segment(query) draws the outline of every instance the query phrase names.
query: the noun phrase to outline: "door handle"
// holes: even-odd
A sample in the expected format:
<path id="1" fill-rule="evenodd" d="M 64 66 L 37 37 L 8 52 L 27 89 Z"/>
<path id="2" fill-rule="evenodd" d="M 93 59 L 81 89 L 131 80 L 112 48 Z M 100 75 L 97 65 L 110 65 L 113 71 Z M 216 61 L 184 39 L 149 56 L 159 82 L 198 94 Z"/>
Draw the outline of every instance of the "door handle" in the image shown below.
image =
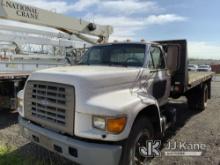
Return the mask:
<path id="1" fill-rule="evenodd" d="M 158 70 L 150 70 L 150 73 L 154 73 L 158 72 Z"/>

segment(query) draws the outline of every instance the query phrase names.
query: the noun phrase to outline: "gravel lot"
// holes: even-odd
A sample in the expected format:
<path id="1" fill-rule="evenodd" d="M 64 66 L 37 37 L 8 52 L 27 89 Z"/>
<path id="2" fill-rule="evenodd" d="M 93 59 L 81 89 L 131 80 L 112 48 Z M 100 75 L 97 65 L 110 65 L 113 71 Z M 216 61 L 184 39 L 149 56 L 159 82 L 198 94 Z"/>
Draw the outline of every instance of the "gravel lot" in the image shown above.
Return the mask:
<path id="1" fill-rule="evenodd" d="M 159 164 L 167 165 L 174 164 L 192 164 L 205 165 L 209 164 L 220 165 L 220 82 L 215 81 L 212 85 L 212 99 L 208 103 L 208 108 L 204 111 L 200 113 L 193 112 L 187 108 L 186 100 L 182 98 L 178 100 L 172 101 L 174 105 L 177 109 L 177 122 L 176 126 L 168 131 L 165 137 L 164 142 L 164 146 L 162 149 L 162 158 L 154 158 L 151 163 L 152 165 Z M 5 145 L 14 148 L 14 152 L 24 157 L 33 157 L 34 159 L 32 165 L 38 165 L 34 160 L 39 160 L 43 161 L 45 165 L 49 164 L 52 165 L 61 165 L 59 164 L 69 165 L 74 164 L 67 160 L 60 157 L 59 156 L 31 143 L 22 137 L 19 133 L 19 127 L 17 123 L 17 112 L 9 112 L 5 110 L 0 110 L 0 145 Z M 169 141 L 172 142 L 185 142 L 206 144 L 207 148 L 201 157 L 171 157 L 163 156 L 166 149 L 166 146 Z"/>

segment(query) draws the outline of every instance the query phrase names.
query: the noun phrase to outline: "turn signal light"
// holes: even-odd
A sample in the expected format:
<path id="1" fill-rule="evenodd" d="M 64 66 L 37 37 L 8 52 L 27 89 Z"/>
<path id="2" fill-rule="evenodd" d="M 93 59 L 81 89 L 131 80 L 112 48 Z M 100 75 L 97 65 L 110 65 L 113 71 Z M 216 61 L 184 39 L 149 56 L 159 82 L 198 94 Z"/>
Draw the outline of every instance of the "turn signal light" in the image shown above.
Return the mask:
<path id="1" fill-rule="evenodd" d="M 114 118 L 110 119 L 112 118 L 107 119 L 107 131 L 112 133 L 117 134 L 121 133 L 124 129 L 126 125 L 127 120 L 126 117 L 122 117 L 120 118 Z"/>

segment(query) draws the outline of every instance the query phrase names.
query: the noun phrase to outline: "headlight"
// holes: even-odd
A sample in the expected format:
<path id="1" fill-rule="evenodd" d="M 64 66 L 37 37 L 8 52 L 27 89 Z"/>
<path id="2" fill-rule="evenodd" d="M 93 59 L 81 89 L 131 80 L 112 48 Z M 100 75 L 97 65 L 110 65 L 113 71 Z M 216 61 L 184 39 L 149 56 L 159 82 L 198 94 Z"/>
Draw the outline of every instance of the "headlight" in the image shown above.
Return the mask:
<path id="1" fill-rule="evenodd" d="M 94 116 L 93 119 L 93 127 L 98 129 L 105 130 L 106 126 L 106 119 L 103 117 Z"/>
<path id="2" fill-rule="evenodd" d="M 24 104 L 23 102 L 24 98 L 23 100 L 24 96 L 24 92 L 22 89 L 19 93 L 18 91 L 17 98 L 17 110 L 20 116 L 24 117 Z"/>
<path id="3" fill-rule="evenodd" d="M 126 125 L 127 119 L 125 116 L 121 117 L 105 117 L 97 116 L 93 116 L 93 123 L 92 123 L 94 128 L 96 128 L 110 133 L 117 134 L 121 133 L 124 129 Z"/>

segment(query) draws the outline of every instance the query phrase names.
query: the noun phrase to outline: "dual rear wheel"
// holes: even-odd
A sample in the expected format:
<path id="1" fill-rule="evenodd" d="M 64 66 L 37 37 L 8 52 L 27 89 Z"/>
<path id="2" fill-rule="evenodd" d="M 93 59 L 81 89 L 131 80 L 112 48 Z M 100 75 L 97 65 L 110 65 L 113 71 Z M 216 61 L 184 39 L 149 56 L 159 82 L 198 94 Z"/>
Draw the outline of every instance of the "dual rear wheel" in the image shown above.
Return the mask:
<path id="1" fill-rule="evenodd" d="M 205 110 L 205 109 L 207 106 L 207 104 L 209 93 L 207 84 L 205 84 L 201 87 L 195 87 L 197 88 L 193 89 L 192 90 L 188 95 L 187 93 L 187 97 L 189 109 L 197 111 L 201 111 Z"/>

